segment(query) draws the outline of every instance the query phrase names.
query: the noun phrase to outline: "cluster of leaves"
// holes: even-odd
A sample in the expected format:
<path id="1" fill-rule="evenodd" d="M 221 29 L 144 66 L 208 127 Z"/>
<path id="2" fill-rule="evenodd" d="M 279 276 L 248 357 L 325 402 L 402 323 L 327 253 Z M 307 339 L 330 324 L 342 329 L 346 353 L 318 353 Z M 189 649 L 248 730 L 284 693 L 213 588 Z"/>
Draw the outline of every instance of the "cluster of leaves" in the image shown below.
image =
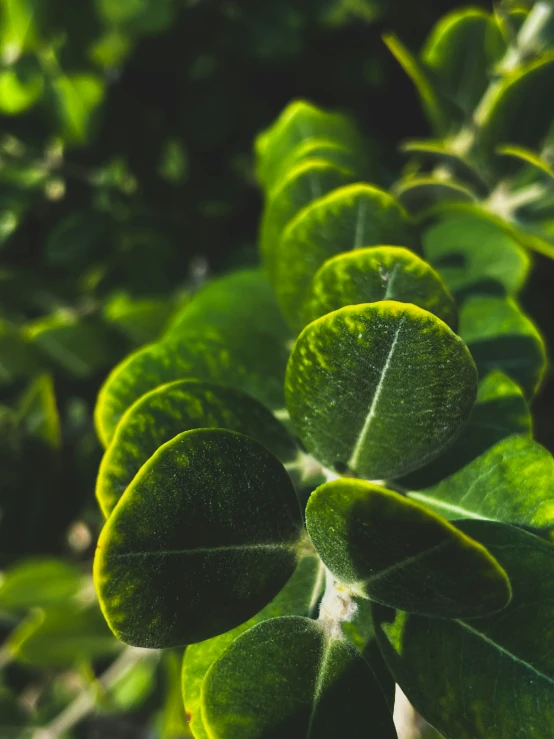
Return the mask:
<path id="1" fill-rule="evenodd" d="M 375 185 L 375 161 L 350 120 L 300 101 L 292 104 L 256 141 L 257 175 L 266 196 L 259 241 L 263 269 L 241 270 L 208 284 L 177 314 L 161 339 L 133 354 L 114 369 L 101 390 L 94 418 L 105 449 L 96 492 L 106 519 L 95 557 L 94 576 L 102 610 L 112 631 L 126 644 L 157 649 L 185 646 L 182 676 L 184 702 L 195 738 L 397 736 L 392 716 L 396 682 L 419 713 L 446 738 L 548 737 L 552 728 L 551 568 L 554 564 L 553 456 L 533 440 L 530 406 L 546 371 L 546 349 L 538 331 L 517 303 L 532 261 L 525 247 L 549 253 L 548 196 L 544 155 L 521 153 L 523 123 L 510 113 L 514 92 L 538 100 L 542 147 L 552 122 L 534 71 L 549 68 L 548 32 L 554 13 L 541 2 L 532 8 L 487 15 L 470 9 L 448 17 L 436 26 L 420 59 L 411 58 L 395 38 L 388 43 L 412 74 L 445 140 L 408 145 L 417 154 L 406 175 L 388 191 Z M 525 174 L 508 175 L 502 155 L 508 149 L 525 161 Z M 419 161 L 439 162 L 429 174 Z"/>

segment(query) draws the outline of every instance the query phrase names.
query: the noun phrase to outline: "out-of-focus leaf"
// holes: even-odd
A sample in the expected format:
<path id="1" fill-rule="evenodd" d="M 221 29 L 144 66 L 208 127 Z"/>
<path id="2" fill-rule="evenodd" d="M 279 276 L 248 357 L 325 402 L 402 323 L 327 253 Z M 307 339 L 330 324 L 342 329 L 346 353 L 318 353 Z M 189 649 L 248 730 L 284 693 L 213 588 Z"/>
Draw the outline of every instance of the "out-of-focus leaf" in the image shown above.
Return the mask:
<path id="1" fill-rule="evenodd" d="M 504 230 L 491 220 L 477 214 L 461 214 L 452 213 L 425 231 L 422 238 L 425 256 L 439 272 L 452 292 L 460 296 L 469 292 L 492 291 L 514 294 L 521 289 L 529 272 L 530 260 L 526 251 Z"/>
<path id="2" fill-rule="evenodd" d="M 19 328 L 9 322 L 0 320 L 0 385 L 6 385 L 17 379 L 31 376 L 42 367 L 37 350 Z"/>
<path id="3" fill-rule="evenodd" d="M 85 606 L 66 604 L 40 609 L 31 615 L 10 634 L 7 646 L 14 659 L 23 663 L 37 666 L 58 667 L 74 666 L 81 662 L 110 657 L 122 648 L 110 632 L 97 605 Z"/>
<path id="4" fill-rule="evenodd" d="M 476 397 L 477 375 L 475 365 L 464 342 L 435 316 L 413 305 L 394 301 L 381 301 L 376 303 L 345 307 L 321 318 L 306 327 L 296 342 L 287 368 L 286 385 L 287 406 L 295 429 L 308 451 L 326 467 L 370 479 L 390 479 L 418 468 L 436 456 L 455 439 L 468 419 Z"/>
<path id="5" fill-rule="evenodd" d="M 478 296 L 469 296 L 461 306 L 459 316 L 459 334 L 468 346 L 482 378 L 492 370 L 500 370 L 513 379 L 522 389 L 528 398 L 532 397 L 537 391 L 543 378 L 547 365 L 546 350 L 543 339 L 534 324 L 522 311 L 513 299 L 504 297 Z"/>
<path id="6" fill-rule="evenodd" d="M 468 113 L 474 109 L 489 85 L 490 72 L 506 51 L 506 44 L 503 38 L 495 16 L 474 8 L 462 8 L 446 15 L 437 23 L 422 49 L 421 56 L 422 61 L 435 75 L 440 82 L 444 91 L 450 96 Z"/>
<path id="7" fill-rule="evenodd" d="M 18 72 L 17 67 L 14 67 L 0 71 L 0 113 L 10 115 L 16 115 L 24 112 L 30 108 L 40 99 L 43 89 L 43 78 L 41 73 L 37 70 L 26 72 Z"/>
<path id="8" fill-rule="evenodd" d="M 81 576 L 77 568 L 61 559 L 31 559 L 22 561 L 4 572 L 0 581 L 0 606 L 7 609 L 24 610 L 34 607 L 46 607 L 56 604 L 63 605 L 79 592 L 81 585 Z"/>
<path id="9" fill-rule="evenodd" d="M 34 380 L 21 399 L 19 410 L 20 422 L 27 436 L 35 437 L 53 449 L 59 449 L 62 442 L 60 421 L 52 377 L 48 375 L 41 375 Z"/>
<path id="10" fill-rule="evenodd" d="M 200 429 L 185 432 L 161 447 L 141 469 L 111 514 L 100 535 L 94 563 L 95 584 L 103 612 L 112 630 L 123 641 L 137 646 L 160 648 L 193 643 L 213 637 L 239 625 L 263 608 L 282 588 L 294 572 L 302 525 L 298 500 L 286 471 L 278 460 L 260 444 L 240 434 L 222 429 Z"/>
<path id="11" fill-rule="evenodd" d="M 550 180 L 554 180 L 554 168 L 537 153 L 524 147 L 504 144 L 506 145 L 501 145 L 496 148 L 496 153 L 500 155 L 511 157 L 517 160 L 522 164 L 531 165 L 534 169 L 547 176 Z"/>
<path id="12" fill-rule="evenodd" d="M 394 192 L 400 203 L 410 212 L 415 214 L 442 203 L 460 202 L 477 203 L 477 196 L 464 184 L 452 181 L 445 181 L 426 176 L 406 177 L 395 185 Z"/>
<path id="13" fill-rule="evenodd" d="M 103 81 L 98 77 L 91 74 L 76 74 L 72 75 L 61 75 L 52 82 L 55 105 L 63 138 L 68 144 L 79 145 L 85 144 L 90 138 L 98 109 L 103 100 L 105 93 L 105 86 Z"/>
<path id="14" fill-rule="evenodd" d="M 400 150 L 425 161 L 429 160 L 434 163 L 446 165 L 459 180 L 469 182 L 476 193 L 485 194 L 488 190 L 488 185 L 483 179 L 478 167 L 448 148 L 447 143 L 440 140 L 408 140 L 400 144 Z"/>
<path id="15" fill-rule="evenodd" d="M 111 243 L 112 221 L 103 213 L 91 209 L 74 212 L 59 222 L 48 235 L 45 245 L 45 251 L 46 259 L 54 266 L 88 263 L 109 251 Z"/>
<path id="16" fill-rule="evenodd" d="M 102 310 L 105 321 L 138 347 L 156 340 L 162 335 L 174 310 L 174 302 L 170 299 L 141 298 L 134 299 L 124 292 L 113 293 L 104 303 Z"/>
<path id="17" fill-rule="evenodd" d="M 394 34 L 386 34 L 384 38 L 385 43 L 415 85 L 424 111 L 428 118 L 436 135 L 444 135 L 448 133 L 454 120 L 460 116 L 456 112 L 454 107 L 441 93 L 435 81 L 429 72 L 420 62 L 404 45 Z"/>

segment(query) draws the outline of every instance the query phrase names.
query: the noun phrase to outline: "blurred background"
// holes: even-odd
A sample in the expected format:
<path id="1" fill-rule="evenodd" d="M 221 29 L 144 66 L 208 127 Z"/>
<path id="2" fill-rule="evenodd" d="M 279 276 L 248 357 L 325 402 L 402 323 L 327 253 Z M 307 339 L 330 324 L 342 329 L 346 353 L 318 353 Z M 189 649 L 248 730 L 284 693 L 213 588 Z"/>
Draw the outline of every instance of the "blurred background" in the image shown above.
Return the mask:
<path id="1" fill-rule="evenodd" d="M 169 652 L 121 667 L 116 681 L 98 680 L 122 649 L 108 631 L 96 605 L 89 567 L 101 521 L 93 493 L 101 452 L 91 420 L 97 392 L 108 371 L 132 349 L 157 337 L 192 288 L 206 276 L 257 261 L 256 245 L 262 201 L 254 176 L 252 141 L 271 122 L 292 98 L 351 113 L 378 156 L 382 185 L 393 183 L 404 160 L 397 147 L 402 138 L 422 138 L 429 133 L 413 85 L 381 39 L 392 28 L 409 49 L 418 50 L 438 18 L 460 4 L 447 0 L 125 0 L 0 0 L 0 571 L 0 715 L 0 739 L 23 736 L 128 737 L 188 737 L 179 686 L 180 655 Z M 535 268 L 521 298 L 524 307 L 554 347 L 553 304 L 554 262 L 535 255 Z M 550 377 L 534 404 L 537 440 L 554 452 L 554 388 Z"/>

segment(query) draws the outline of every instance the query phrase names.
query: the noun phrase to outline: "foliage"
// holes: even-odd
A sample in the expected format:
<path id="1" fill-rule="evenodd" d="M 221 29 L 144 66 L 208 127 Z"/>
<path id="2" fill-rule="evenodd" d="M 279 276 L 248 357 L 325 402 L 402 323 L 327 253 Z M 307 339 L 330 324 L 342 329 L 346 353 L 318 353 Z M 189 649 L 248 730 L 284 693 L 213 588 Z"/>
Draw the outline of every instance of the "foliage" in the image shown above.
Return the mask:
<path id="1" fill-rule="evenodd" d="M 2 0 L 0 93 L 2 168 L 0 355 L 2 460 L 0 617 L 2 628 L 0 703 L 12 730 L 24 736 L 41 726 L 54 735 L 83 736 L 76 727 L 90 712 L 116 736 L 118 715 L 126 713 L 161 739 L 192 736 L 198 739 L 397 737 L 393 716 L 395 683 L 420 715 L 445 738 L 547 737 L 552 723 L 549 570 L 554 531 L 553 456 L 533 438 L 532 403 L 543 386 L 548 365 L 544 338 L 520 302 L 536 259 L 554 256 L 551 86 L 554 13 L 545 3 L 460 9 L 438 21 L 417 55 L 399 40 L 417 43 L 417 9 L 396 13 L 396 3 L 338 0 L 263 3 L 99 0 L 79 13 L 59 1 Z M 349 52 L 328 87 L 345 88 L 335 101 L 354 115 L 296 99 L 256 139 L 252 164 L 244 144 L 280 104 L 238 92 L 261 70 L 302 69 L 319 39 L 337 39 L 355 21 L 377 33 L 383 18 L 395 24 L 385 43 L 413 81 L 434 136 L 402 142 L 405 165 L 361 132 L 361 96 L 347 86 Z M 173 58 L 164 48 L 186 47 L 184 71 L 169 74 L 180 109 L 172 121 L 148 118 L 158 72 Z M 255 177 L 264 197 L 256 265 L 248 193 Z M 228 171 L 218 183 L 209 182 L 213 156 L 223 156 Z M 133 101 L 127 79 L 138 73 L 147 101 Z M 203 284 L 208 258 L 211 268 L 241 266 Z M 31 236 L 36 228 L 45 238 L 35 259 Z M 323 79 L 326 62 L 318 63 L 308 76 Z M 219 39 L 202 49 L 204 27 Z M 92 582 L 89 559 L 100 527 Z M 95 510 L 88 495 L 97 469 Z M 245 235 L 236 214 L 250 218 Z M 31 710 L 20 696 L 35 695 Z"/>

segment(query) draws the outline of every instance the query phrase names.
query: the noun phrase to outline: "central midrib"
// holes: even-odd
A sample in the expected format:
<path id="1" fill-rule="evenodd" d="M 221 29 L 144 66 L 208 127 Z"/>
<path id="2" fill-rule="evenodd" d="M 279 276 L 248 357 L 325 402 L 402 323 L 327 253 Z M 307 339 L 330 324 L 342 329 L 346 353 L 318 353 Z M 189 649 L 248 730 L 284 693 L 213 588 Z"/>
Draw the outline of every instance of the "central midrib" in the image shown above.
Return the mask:
<path id="1" fill-rule="evenodd" d="M 354 470 L 359 462 L 359 458 L 370 430 L 372 421 L 375 416 L 377 407 L 384 385 L 385 380 L 394 354 L 404 319 L 401 319 L 392 342 L 390 350 L 382 370 L 380 378 L 362 428 L 347 465 Z"/>
<path id="2" fill-rule="evenodd" d="M 260 544 L 237 545 L 214 547 L 203 547 L 190 549 L 176 550 L 144 551 L 146 552 L 126 552 L 113 554 L 118 558 L 125 558 L 153 556 L 174 556 L 196 554 L 209 554 L 226 552 L 265 551 L 292 551 L 295 545 L 284 544 L 260 543 Z"/>

